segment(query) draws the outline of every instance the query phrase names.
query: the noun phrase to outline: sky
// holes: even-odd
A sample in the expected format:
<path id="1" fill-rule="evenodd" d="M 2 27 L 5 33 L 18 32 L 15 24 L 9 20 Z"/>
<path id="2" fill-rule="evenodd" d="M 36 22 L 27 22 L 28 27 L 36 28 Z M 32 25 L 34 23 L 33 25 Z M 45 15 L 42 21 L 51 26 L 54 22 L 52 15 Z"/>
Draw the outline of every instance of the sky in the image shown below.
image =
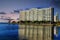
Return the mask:
<path id="1" fill-rule="evenodd" d="M 48 7 L 54 7 L 57 12 L 59 12 L 59 10 L 58 10 L 60 7 L 60 2 L 59 4 L 60 1 L 58 0 L 53 1 L 55 0 L 0 0 L 0 13 L 1 11 L 8 12 L 12 12 L 14 10 L 26 9 L 27 8 L 39 7 L 43 8 Z"/>
<path id="2" fill-rule="evenodd" d="M 14 11 L 15 10 L 21 10 L 21 9 L 25 10 L 27 8 L 34 8 L 34 7 L 38 8 L 38 7 L 42 8 L 46 8 L 53 7 L 54 9 L 54 13 L 55 15 L 57 11 L 58 12 L 60 16 L 60 0 L 0 0 L 0 12 L 4 12 L 9 13 Z"/>

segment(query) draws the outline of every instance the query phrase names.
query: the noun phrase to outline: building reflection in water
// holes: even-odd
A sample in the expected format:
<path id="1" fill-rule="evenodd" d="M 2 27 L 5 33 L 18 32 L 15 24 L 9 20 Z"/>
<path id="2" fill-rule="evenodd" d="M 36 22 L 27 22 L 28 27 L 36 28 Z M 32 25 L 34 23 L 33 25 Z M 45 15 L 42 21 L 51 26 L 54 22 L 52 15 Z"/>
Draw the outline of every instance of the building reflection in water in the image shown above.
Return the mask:
<path id="1" fill-rule="evenodd" d="M 54 25 L 49 24 L 47 25 L 33 24 L 20 24 L 19 27 L 19 36 L 24 36 L 20 38 L 22 39 L 21 40 L 25 39 L 26 40 L 52 40 L 53 36 L 53 32 L 54 34 L 53 30 L 54 32 L 53 27 Z"/>

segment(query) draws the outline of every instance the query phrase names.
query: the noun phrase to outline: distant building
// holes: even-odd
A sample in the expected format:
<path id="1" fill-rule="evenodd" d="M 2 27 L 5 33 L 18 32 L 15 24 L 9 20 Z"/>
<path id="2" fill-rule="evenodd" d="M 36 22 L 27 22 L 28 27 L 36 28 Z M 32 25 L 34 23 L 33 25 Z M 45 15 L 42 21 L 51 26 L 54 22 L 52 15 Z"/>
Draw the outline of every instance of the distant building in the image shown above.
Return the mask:
<path id="1" fill-rule="evenodd" d="M 54 21 L 57 22 L 59 21 L 59 15 L 56 11 L 56 15 L 54 17 Z"/>
<path id="2" fill-rule="evenodd" d="M 56 14 L 54 17 L 54 22 L 56 22 Z"/>
<path id="3" fill-rule="evenodd" d="M 56 20 L 58 23 L 59 19 L 59 15 L 57 11 L 56 13 Z"/>
<path id="4" fill-rule="evenodd" d="M 50 8 L 52 7 L 48 8 L 42 8 L 40 9 L 36 8 L 32 8 L 28 10 L 24 10 L 20 11 L 20 21 L 52 21 L 53 23 L 54 19 L 54 8 Z"/>

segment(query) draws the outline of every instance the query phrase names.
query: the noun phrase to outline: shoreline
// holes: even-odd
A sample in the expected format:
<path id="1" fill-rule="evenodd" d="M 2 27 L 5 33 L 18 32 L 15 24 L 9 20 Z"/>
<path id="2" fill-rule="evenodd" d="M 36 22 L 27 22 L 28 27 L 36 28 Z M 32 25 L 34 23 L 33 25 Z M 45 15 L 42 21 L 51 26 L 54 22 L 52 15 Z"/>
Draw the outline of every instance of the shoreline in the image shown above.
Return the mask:
<path id="1" fill-rule="evenodd" d="M 4 22 L 0 22 L 0 24 L 19 24 L 17 23 L 10 23 Z"/>

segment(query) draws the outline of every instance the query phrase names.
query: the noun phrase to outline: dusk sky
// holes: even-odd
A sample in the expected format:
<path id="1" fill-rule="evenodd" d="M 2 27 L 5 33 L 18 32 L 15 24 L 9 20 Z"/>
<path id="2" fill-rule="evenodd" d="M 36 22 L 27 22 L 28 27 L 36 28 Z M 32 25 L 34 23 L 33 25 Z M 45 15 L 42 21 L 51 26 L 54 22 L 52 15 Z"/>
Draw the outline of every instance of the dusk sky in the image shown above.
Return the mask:
<path id="1" fill-rule="evenodd" d="M 0 12 L 4 12 L 8 13 L 13 11 L 16 10 L 24 9 L 29 8 L 40 7 L 41 8 L 54 7 L 54 12 L 56 15 L 56 12 L 60 13 L 59 10 L 60 12 L 60 1 L 58 0 L 0 0 Z"/>

